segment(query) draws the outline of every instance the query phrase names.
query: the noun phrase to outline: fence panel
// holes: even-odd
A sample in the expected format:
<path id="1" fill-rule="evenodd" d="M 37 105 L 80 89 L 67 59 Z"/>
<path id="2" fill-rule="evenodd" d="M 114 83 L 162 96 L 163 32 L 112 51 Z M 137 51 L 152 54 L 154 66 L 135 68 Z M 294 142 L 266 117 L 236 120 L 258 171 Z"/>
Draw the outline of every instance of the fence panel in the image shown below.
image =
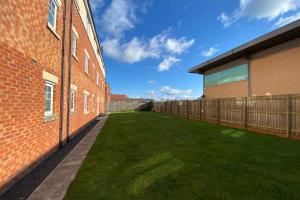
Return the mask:
<path id="1" fill-rule="evenodd" d="M 287 137 L 296 139 L 300 139 L 300 95 L 282 95 L 278 96 L 262 96 L 256 97 L 234 98 L 212 99 L 207 99 L 188 101 L 178 101 L 158 102 L 154 103 L 154 111 L 183 117 L 191 119 L 200 120 L 223 125 L 240 128 L 276 135 L 283 137 Z"/>
<path id="2" fill-rule="evenodd" d="M 300 138 L 300 96 L 293 96 L 292 98 L 291 96 L 290 113 L 290 124 L 291 138 Z"/>
<path id="3" fill-rule="evenodd" d="M 106 105 L 106 112 L 116 112 L 127 111 L 136 110 L 140 110 L 142 106 L 146 105 L 149 102 L 145 101 L 112 101 L 107 104 Z M 159 112 L 160 112 L 160 110 L 156 111 Z M 156 104 L 155 106 L 157 106 Z"/>
<path id="4" fill-rule="evenodd" d="M 202 101 L 202 120 L 210 122 L 217 122 L 217 111 L 218 113 L 217 106 L 217 99 L 206 99 Z"/>
<path id="5" fill-rule="evenodd" d="M 251 128 L 264 130 L 262 131 L 267 132 L 272 132 L 277 135 L 283 136 L 286 135 L 287 129 L 287 106 L 286 106 L 289 102 L 288 98 L 284 96 L 280 96 L 272 97 L 263 96 L 263 97 L 248 98 L 248 117 L 247 125 Z"/>
<path id="6" fill-rule="evenodd" d="M 226 125 L 226 124 L 238 127 L 243 127 L 245 122 L 245 112 L 246 100 L 242 98 L 230 98 L 226 99 L 219 99 L 219 122 L 222 124 Z"/>

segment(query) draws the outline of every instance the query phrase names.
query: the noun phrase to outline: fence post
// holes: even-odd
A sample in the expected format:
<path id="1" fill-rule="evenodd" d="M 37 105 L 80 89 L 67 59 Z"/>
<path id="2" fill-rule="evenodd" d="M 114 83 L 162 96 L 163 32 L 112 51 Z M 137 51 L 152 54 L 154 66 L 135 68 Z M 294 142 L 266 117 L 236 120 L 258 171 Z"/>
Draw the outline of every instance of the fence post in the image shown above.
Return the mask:
<path id="1" fill-rule="evenodd" d="M 189 101 L 186 101 L 186 106 L 187 114 L 187 118 L 189 118 Z"/>
<path id="2" fill-rule="evenodd" d="M 199 105 L 200 109 L 200 121 L 202 121 L 202 100 L 199 100 L 200 106 Z"/>
<path id="3" fill-rule="evenodd" d="M 244 104 L 244 110 L 243 108 L 244 112 L 244 128 L 246 131 L 247 127 L 247 120 L 248 122 L 247 115 L 247 111 L 248 113 L 247 106 L 247 97 L 245 97 L 243 102 Z"/>
<path id="4" fill-rule="evenodd" d="M 217 109 L 216 107 L 217 111 L 217 124 L 220 124 L 220 107 L 219 103 L 220 105 L 220 101 L 221 100 L 217 99 Z"/>
<path id="5" fill-rule="evenodd" d="M 291 111 L 290 106 L 290 96 L 286 97 L 286 135 L 288 139 L 290 136 L 290 111 L 291 113 L 290 109 Z"/>

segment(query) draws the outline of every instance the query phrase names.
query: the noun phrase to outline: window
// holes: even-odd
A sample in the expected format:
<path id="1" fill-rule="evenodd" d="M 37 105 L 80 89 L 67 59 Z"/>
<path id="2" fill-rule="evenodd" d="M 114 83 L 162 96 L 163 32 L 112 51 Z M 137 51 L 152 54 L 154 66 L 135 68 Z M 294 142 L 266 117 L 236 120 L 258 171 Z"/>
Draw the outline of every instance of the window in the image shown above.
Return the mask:
<path id="1" fill-rule="evenodd" d="M 99 85 L 99 73 L 97 72 L 96 84 Z"/>
<path id="2" fill-rule="evenodd" d="M 90 96 L 86 93 L 84 93 L 84 113 L 88 113 L 88 96 Z"/>
<path id="3" fill-rule="evenodd" d="M 53 84 L 52 84 L 48 82 L 46 82 L 45 87 L 45 116 L 49 116 L 53 115 Z"/>
<path id="4" fill-rule="evenodd" d="M 73 36 L 72 51 L 72 55 L 76 57 L 77 55 L 77 45 L 78 35 L 74 27 L 73 29 Z"/>
<path id="5" fill-rule="evenodd" d="M 71 112 L 74 112 L 75 110 L 75 90 L 71 90 L 71 106 L 70 104 L 71 108 Z"/>
<path id="6" fill-rule="evenodd" d="M 57 9 L 57 5 L 55 0 L 50 0 L 49 7 L 48 21 L 48 25 L 51 29 L 55 30 L 56 28 Z"/>
<path id="7" fill-rule="evenodd" d="M 88 36 L 90 31 L 90 25 L 91 27 L 90 22 L 89 15 L 87 12 L 86 19 L 86 29 Z"/>
<path id="8" fill-rule="evenodd" d="M 84 70 L 87 75 L 89 71 L 89 58 L 90 58 L 86 50 L 85 52 L 85 57 Z"/>
<path id="9" fill-rule="evenodd" d="M 243 64 L 238 66 L 218 72 L 212 74 L 206 75 L 205 75 L 204 79 L 205 87 L 214 86 L 229 83 L 237 82 L 241 81 L 248 80 L 248 64 Z"/>

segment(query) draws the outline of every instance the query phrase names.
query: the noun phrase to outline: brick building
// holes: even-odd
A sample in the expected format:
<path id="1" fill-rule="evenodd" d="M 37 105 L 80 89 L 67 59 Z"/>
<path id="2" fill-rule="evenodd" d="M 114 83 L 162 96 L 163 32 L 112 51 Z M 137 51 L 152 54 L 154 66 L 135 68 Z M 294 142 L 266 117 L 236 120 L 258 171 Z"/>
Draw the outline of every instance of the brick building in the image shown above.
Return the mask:
<path id="1" fill-rule="evenodd" d="M 15 0 L 1 4 L 0 27 L 0 146 L 0 194 L 49 155 L 61 146 L 80 130 L 94 120 L 100 114 L 104 112 L 105 94 L 105 66 L 90 7 L 89 0 L 33 0 L 29 1 Z"/>
<path id="2" fill-rule="evenodd" d="M 128 100 L 128 96 L 124 94 L 112 94 L 111 97 L 111 101 L 124 101 Z"/>
<path id="3" fill-rule="evenodd" d="M 208 61 L 194 67 L 189 70 L 190 73 L 194 73 L 203 74 L 204 78 L 204 89 L 203 94 L 208 98 L 238 97 L 249 96 L 275 95 L 290 94 L 300 94 L 300 39 L 300 19 L 287 25 L 227 52 Z"/>

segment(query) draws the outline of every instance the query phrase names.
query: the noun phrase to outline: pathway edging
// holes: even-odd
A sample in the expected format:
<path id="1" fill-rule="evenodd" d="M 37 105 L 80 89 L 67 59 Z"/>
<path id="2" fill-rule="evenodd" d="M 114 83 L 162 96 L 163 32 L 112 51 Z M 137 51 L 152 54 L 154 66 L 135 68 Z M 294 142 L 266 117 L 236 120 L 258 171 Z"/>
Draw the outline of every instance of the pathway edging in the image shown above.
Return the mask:
<path id="1" fill-rule="evenodd" d="M 100 117 L 98 122 L 90 131 L 80 142 L 59 164 L 47 177 L 35 190 L 29 197 L 28 200 L 61 200 L 65 195 L 69 186 L 74 179 L 79 169 L 86 157 L 95 140 L 107 119 L 107 116 L 103 117 Z"/>

